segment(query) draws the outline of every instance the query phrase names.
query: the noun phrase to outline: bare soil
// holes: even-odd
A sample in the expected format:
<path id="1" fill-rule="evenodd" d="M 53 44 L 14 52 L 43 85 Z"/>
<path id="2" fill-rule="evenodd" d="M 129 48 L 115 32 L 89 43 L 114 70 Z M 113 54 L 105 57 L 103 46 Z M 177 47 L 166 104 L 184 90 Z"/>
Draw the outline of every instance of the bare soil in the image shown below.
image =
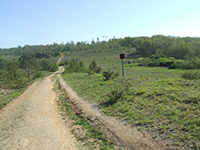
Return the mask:
<path id="1" fill-rule="evenodd" d="M 53 90 L 54 83 L 52 81 L 53 76 L 62 71 L 61 67 L 59 71 L 53 74 L 41 81 L 36 82 L 29 87 L 21 96 L 11 102 L 5 107 L 0 111 L 0 149 L 5 150 L 15 149 L 26 150 L 75 150 L 77 142 L 69 130 L 65 125 L 59 113 L 56 102 L 57 98 L 56 94 Z"/>
<path id="2" fill-rule="evenodd" d="M 63 54 L 57 61 L 58 66 L 60 62 L 64 56 Z"/>

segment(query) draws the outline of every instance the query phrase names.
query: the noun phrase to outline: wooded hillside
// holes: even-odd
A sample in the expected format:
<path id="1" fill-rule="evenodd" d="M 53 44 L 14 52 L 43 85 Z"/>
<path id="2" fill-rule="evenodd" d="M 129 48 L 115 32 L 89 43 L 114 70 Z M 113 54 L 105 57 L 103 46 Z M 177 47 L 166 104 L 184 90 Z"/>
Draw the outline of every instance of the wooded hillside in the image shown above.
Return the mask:
<path id="1" fill-rule="evenodd" d="M 59 44 L 55 43 L 48 45 L 26 45 L 22 47 L 20 46 L 14 48 L 4 49 L 0 49 L 0 55 L 13 55 L 19 56 L 26 52 L 30 51 L 36 53 L 36 57 L 40 58 L 43 57 L 48 58 L 51 56 L 58 56 L 60 52 L 78 51 L 95 50 L 111 50 L 118 49 L 125 50 L 132 49 L 133 55 L 131 56 L 150 57 L 152 56 L 156 58 L 164 57 L 168 58 L 173 57 L 176 59 L 187 59 L 193 57 L 200 57 L 200 37 L 178 37 L 159 35 L 155 35 L 151 37 L 127 37 L 120 39 L 116 39 L 114 38 L 107 41 L 92 41 L 91 43 L 85 42 L 77 42 L 76 44 L 72 41 L 65 44 L 63 43 Z"/>

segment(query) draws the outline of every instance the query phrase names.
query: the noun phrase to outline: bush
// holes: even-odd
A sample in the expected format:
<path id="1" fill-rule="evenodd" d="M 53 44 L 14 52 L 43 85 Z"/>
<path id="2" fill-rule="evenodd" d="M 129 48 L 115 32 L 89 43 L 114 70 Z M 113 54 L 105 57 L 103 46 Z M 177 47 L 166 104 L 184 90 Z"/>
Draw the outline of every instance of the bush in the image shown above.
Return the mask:
<path id="1" fill-rule="evenodd" d="M 3 69 L 5 66 L 7 62 L 7 61 L 4 57 L 0 57 L 0 69 Z"/>
<path id="2" fill-rule="evenodd" d="M 15 80 L 14 84 L 13 84 L 10 86 L 14 89 L 17 89 L 22 88 L 27 86 L 27 81 L 26 80 L 22 78 L 17 78 L 19 79 Z"/>
<path id="3" fill-rule="evenodd" d="M 119 73 L 114 73 L 114 71 L 108 70 L 109 71 L 105 71 L 103 72 L 104 80 L 105 81 L 112 79 L 113 79 L 118 76 L 119 76 Z"/>
<path id="4" fill-rule="evenodd" d="M 96 74 L 95 73 L 95 72 L 89 69 L 87 73 L 90 75 Z"/>
<path id="5" fill-rule="evenodd" d="M 118 83 L 112 87 L 110 87 L 110 91 L 111 90 L 109 94 L 107 94 L 107 95 L 109 99 L 105 104 L 106 105 L 112 105 L 118 101 L 126 99 L 125 98 L 126 94 L 128 94 L 131 86 L 130 82 L 129 84 L 125 79 L 125 81 L 121 80 L 122 81 Z"/>
<path id="6" fill-rule="evenodd" d="M 73 72 L 88 72 L 88 69 L 84 67 L 83 62 L 82 64 L 82 60 L 81 62 L 78 58 L 74 58 L 70 60 L 68 65 L 66 66 L 65 71 L 66 72 L 72 73 Z"/>
<path id="7" fill-rule="evenodd" d="M 200 75 L 199 75 L 198 71 L 196 72 L 186 72 L 181 75 L 182 78 L 191 80 L 194 79 L 200 79 Z"/>
<path id="8" fill-rule="evenodd" d="M 157 53 L 156 55 L 154 54 L 149 57 L 152 59 L 159 59 L 160 57 Z"/>
<path id="9" fill-rule="evenodd" d="M 178 59 L 180 60 L 176 60 L 168 69 L 181 69 L 184 62 L 185 61 Z"/>
<path id="10" fill-rule="evenodd" d="M 175 60 L 173 61 L 177 60 L 173 57 L 169 57 L 169 60 Z"/>
<path id="11" fill-rule="evenodd" d="M 45 75 L 40 72 L 38 71 L 34 74 L 33 79 L 36 79 L 44 76 Z"/>
<path id="12" fill-rule="evenodd" d="M 59 65 L 60 66 L 64 66 L 64 62 L 60 62 Z"/>
<path id="13" fill-rule="evenodd" d="M 142 62 L 144 58 L 143 57 L 139 57 L 137 60 L 137 63 L 141 63 Z"/>
<path id="14" fill-rule="evenodd" d="M 101 71 L 101 67 L 97 66 L 97 64 L 95 60 L 93 60 L 93 62 L 89 65 L 88 69 L 96 73 L 100 73 Z"/>
<path id="15" fill-rule="evenodd" d="M 152 67 L 158 67 L 160 64 L 158 60 L 154 60 L 150 62 L 149 66 Z"/>
<path id="16" fill-rule="evenodd" d="M 58 67 L 58 64 L 51 62 L 49 65 L 49 71 L 53 72 L 57 71 Z"/>
<path id="17" fill-rule="evenodd" d="M 41 60 L 40 61 L 41 70 L 48 70 L 52 72 L 54 72 L 58 69 L 58 65 L 55 63 L 47 59 L 44 58 Z"/>
<path id="18" fill-rule="evenodd" d="M 148 66 L 151 62 L 152 61 L 148 58 L 141 58 L 141 57 L 137 59 L 137 61 L 139 64 L 139 66 Z"/>
<path id="19" fill-rule="evenodd" d="M 130 59 L 127 64 L 131 64 L 131 63 Z"/>
<path id="20" fill-rule="evenodd" d="M 159 66 L 164 67 L 170 67 L 174 62 L 174 60 L 172 60 L 165 58 L 160 58 L 159 60 L 158 58 L 159 64 Z"/>
<path id="21" fill-rule="evenodd" d="M 196 69 L 197 67 L 194 62 L 190 61 L 185 61 L 184 63 L 183 61 L 182 68 L 183 69 Z"/>
<path id="22" fill-rule="evenodd" d="M 59 66 L 62 66 L 70 64 L 69 63 L 69 62 L 66 58 L 66 60 L 60 63 Z"/>
<path id="23" fill-rule="evenodd" d="M 194 60 L 196 68 L 200 68 L 200 59 L 199 58 L 195 59 L 194 57 Z"/>

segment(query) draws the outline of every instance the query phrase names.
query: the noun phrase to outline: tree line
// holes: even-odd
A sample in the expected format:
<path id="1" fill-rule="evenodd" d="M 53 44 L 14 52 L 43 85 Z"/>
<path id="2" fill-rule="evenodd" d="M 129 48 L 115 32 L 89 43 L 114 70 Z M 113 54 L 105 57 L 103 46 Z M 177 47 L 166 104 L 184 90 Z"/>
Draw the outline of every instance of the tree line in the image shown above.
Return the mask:
<path id="1" fill-rule="evenodd" d="M 22 47 L 20 46 L 14 48 L 4 49 L 0 49 L 0 55 L 13 55 L 19 56 L 26 52 L 30 51 L 36 53 L 38 58 L 44 57 L 48 58 L 52 56 L 54 57 L 60 55 L 61 52 L 80 51 L 95 50 L 93 51 L 114 50 L 135 49 L 135 52 L 131 56 L 149 57 L 153 56 L 159 58 L 163 57 L 168 58 L 173 57 L 176 59 L 187 59 L 193 57 L 200 57 L 200 38 L 196 37 L 178 37 L 159 35 L 155 35 L 151 37 L 128 37 L 116 39 L 117 38 L 110 39 L 107 41 L 92 41 L 91 43 L 85 42 L 77 42 L 76 44 L 72 41 L 65 44 L 63 43 L 59 44 L 55 43 L 46 45 L 26 45 Z"/>

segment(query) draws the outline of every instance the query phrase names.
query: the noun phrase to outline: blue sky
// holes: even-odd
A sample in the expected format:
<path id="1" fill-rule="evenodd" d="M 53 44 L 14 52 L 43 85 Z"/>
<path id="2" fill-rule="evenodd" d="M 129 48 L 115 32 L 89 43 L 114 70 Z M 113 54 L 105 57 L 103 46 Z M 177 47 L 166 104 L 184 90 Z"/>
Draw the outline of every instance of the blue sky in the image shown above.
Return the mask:
<path id="1" fill-rule="evenodd" d="M 0 48 L 7 48 L 28 45 L 52 44 L 54 42 L 59 43 L 63 42 L 66 43 L 72 40 L 75 42 L 82 41 L 91 41 L 93 37 L 96 42 L 98 36 L 102 41 L 107 39 L 102 37 L 106 35 L 108 40 L 114 36 L 117 38 L 122 38 L 128 36 L 132 37 L 141 36 L 150 36 L 158 34 L 177 36 L 186 37 L 184 36 L 200 37 L 200 21 L 199 17 L 200 13 L 200 0 L 168 0 L 164 1 L 160 0 L 103 0 L 99 1 L 95 0 L 0 0 Z"/>

